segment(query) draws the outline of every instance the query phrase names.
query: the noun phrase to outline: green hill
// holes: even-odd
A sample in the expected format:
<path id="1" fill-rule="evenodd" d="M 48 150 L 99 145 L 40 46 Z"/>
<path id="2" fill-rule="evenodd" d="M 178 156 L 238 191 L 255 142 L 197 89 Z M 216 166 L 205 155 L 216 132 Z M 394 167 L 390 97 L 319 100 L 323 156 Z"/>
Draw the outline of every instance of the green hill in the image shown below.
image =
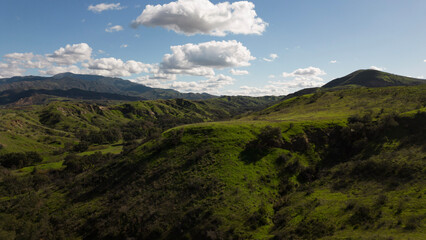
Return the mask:
<path id="1" fill-rule="evenodd" d="M 419 79 L 407 77 L 369 69 L 370 70 L 359 70 L 341 78 L 336 79 L 324 85 L 322 88 L 328 88 L 348 86 L 378 87 L 399 86 L 410 86 L 414 85 L 425 84 L 426 80 Z"/>
<path id="2" fill-rule="evenodd" d="M 270 105 L 276 98 L 224 97 L 200 101 L 191 101 L 182 99 L 96 104 L 92 102 L 53 102 L 44 106 L 28 106 L 17 109 L 1 109 L 0 125 L 0 161 L 4 167 L 0 169 L 0 239 L 271 239 L 424 239 L 426 235 L 426 157 L 426 85 L 389 87 L 334 89 L 330 91 L 319 90 L 313 93 L 298 96 Z"/>

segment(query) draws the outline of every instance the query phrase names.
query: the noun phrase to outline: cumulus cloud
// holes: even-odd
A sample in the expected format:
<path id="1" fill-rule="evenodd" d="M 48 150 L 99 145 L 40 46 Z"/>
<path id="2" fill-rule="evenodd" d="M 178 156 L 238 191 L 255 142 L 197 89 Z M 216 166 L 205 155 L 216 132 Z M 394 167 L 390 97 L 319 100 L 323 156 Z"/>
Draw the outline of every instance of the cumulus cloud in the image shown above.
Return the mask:
<path id="1" fill-rule="evenodd" d="M 30 61 L 34 58 L 34 54 L 32 53 L 12 53 L 4 55 L 4 58 L 6 58 L 10 61 L 11 60 L 26 61 Z"/>
<path id="2" fill-rule="evenodd" d="M 26 70 L 27 69 L 25 69 L 21 67 L 17 64 L 9 62 L 3 63 L 5 62 L 0 62 L 0 78 L 7 78 L 15 76 L 20 76 L 24 74 Z"/>
<path id="3" fill-rule="evenodd" d="M 242 75 L 248 75 L 249 73 L 249 72 L 245 70 L 241 70 L 231 69 L 229 72 L 233 75 L 237 75 L 235 76 Z"/>
<path id="4" fill-rule="evenodd" d="M 236 80 L 231 77 L 221 74 L 218 75 L 207 77 L 207 79 L 198 82 L 194 81 L 187 82 L 185 81 L 173 81 L 177 79 L 175 77 L 172 82 L 165 82 L 166 79 L 161 79 L 150 76 L 144 76 L 132 79 L 132 81 L 143 84 L 150 87 L 159 88 L 174 89 L 181 92 L 195 92 L 202 93 L 219 94 L 218 90 L 223 87 L 227 85 L 231 85 Z"/>
<path id="5" fill-rule="evenodd" d="M 304 68 L 298 69 L 290 73 L 283 73 L 284 80 L 274 81 L 269 81 L 268 84 L 262 87 L 257 87 L 243 86 L 236 90 L 228 90 L 226 94 L 236 95 L 259 96 L 271 95 L 278 96 L 285 95 L 296 91 L 304 88 L 319 87 L 325 83 L 321 76 L 326 74 L 323 70 L 313 67 Z M 275 78 L 275 75 L 270 75 L 269 78 Z"/>
<path id="6" fill-rule="evenodd" d="M 374 66 L 371 66 L 370 69 L 380 71 L 384 71 L 386 68 Z"/>
<path id="7" fill-rule="evenodd" d="M 274 85 L 265 85 L 265 86 L 258 88 L 260 87 L 241 86 L 238 90 L 229 90 L 225 93 L 232 95 L 254 96 L 280 96 L 285 95 L 289 93 L 287 89 L 283 88 L 280 88 Z"/>
<path id="8" fill-rule="evenodd" d="M 127 44 L 123 44 L 119 47 L 122 48 L 127 48 L 129 46 Z"/>
<path id="9" fill-rule="evenodd" d="M 76 74 L 80 74 L 91 73 L 88 71 L 86 71 L 79 68 L 79 67 L 75 65 L 65 66 L 61 66 L 51 65 L 47 67 L 47 68 L 39 70 L 39 73 L 43 75 L 55 75 L 61 73 L 67 72 L 71 72 Z"/>
<path id="10" fill-rule="evenodd" d="M 90 70 L 90 72 L 98 75 L 109 76 L 130 76 L 133 74 L 146 73 L 150 72 L 152 65 L 148 64 L 144 64 L 144 63 L 131 60 L 125 62 L 122 60 L 111 57 L 108 58 L 93 59 L 86 63 L 83 63 L 82 66 Z"/>
<path id="11" fill-rule="evenodd" d="M 333 64 L 337 63 L 337 60 L 331 60 L 330 63 Z"/>
<path id="12" fill-rule="evenodd" d="M 297 69 L 294 71 L 290 73 L 283 72 L 282 75 L 284 78 L 295 77 L 300 77 L 305 78 L 316 77 L 327 74 L 324 71 L 318 68 L 314 67 L 310 67 L 306 68 L 303 68 Z"/>
<path id="13" fill-rule="evenodd" d="M 67 45 L 56 50 L 53 54 L 47 55 L 47 60 L 50 62 L 56 63 L 60 65 L 69 65 L 87 60 L 91 59 L 92 49 L 88 44 L 84 43 L 80 43 L 80 44 Z"/>
<path id="14" fill-rule="evenodd" d="M 238 34 L 255 34 L 259 35 L 263 33 L 268 24 L 258 17 L 256 11 L 254 10 L 255 6 L 252 2 L 244 1 L 240 1 L 232 3 L 225 2 L 214 4 L 208 0 L 180 0 L 162 5 L 147 5 L 140 16 L 131 23 L 135 27 L 142 25 L 152 27 L 159 26 L 180 33 L 187 35 L 202 34 L 218 36 L 225 36 L 229 33 Z"/>
<path id="15" fill-rule="evenodd" d="M 263 58 L 264 61 L 271 62 L 275 60 L 277 57 L 278 59 L 278 55 L 274 53 L 273 53 L 269 55 L 269 58 Z"/>
<path id="16" fill-rule="evenodd" d="M 121 31 L 125 29 L 120 25 L 114 25 L 116 26 L 111 26 L 105 29 L 106 32 L 111 32 L 109 33 Z"/>
<path id="17" fill-rule="evenodd" d="M 284 72 L 281 76 L 286 79 L 269 83 L 277 87 L 286 89 L 292 91 L 304 88 L 318 87 L 323 85 L 326 82 L 320 77 L 327 74 L 324 71 L 318 68 L 314 67 L 310 67 L 304 68 L 297 69 L 290 73 Z"/>
<path id="18" fill-rule="evenodd" d="M 202 81 L 196 82 L 191 82 L 175 81 L 170 84 L 170 88 L 183 92 L 204 92 L 213 94 L 217 94 L 218 93 L 218 89 L 223 87 L 223 86 L 232 84 L 235 80 L 231 77 L 220 74 L 220 75 L 210 77 L 207 79 Z"/>
<path id="19" fill-rule="evenodd" d="M 41 75 L 52 75 L 64 72 L 69 72 L 87 74 L 95 74 L 107 76 L 114 76 L 119 77 L 126 76 L 130 76 L 134 74 L 147 73 L 154 73 L 154 77 L 158 75 L 158 66 L 156 66 L 132 60 L 124 61 L 120 59 L 112 58 L 102 58 L 96 59 L 92 58 L 92 49 L 87 43 L 78 43 L 80 44 L 67 45 L 58 49 L 51 54 L 41 55 L 36 55 L 32 53 L 12 53 L 4 55 L 3 57 L 5 61 L 0 63 L 0 77 L 8 77 L 24 75 L 28 69 L 37 69 Z"/>
<path id="20" fill-rule="evenodd" d="M 90 5 L 88 8 L 88 10 L 96 13 L 100 13 L 107 10 L 120 10 L 124 8 L 125 7 L 122 7 L 120 3 L 115 3 L 117 4 L 111 3 L 110 4 L 104 3 L 99 3 L 101 4 L 94 5 Z"/>
<path id="21" fill-rule="evenodd" d="M 424 61 L 426 64 L 426 59 Z"/>
<path id="22" fill-rule="evenodd" d="M 166 73 L 173 74 L 183 74 L 204 76 L 209 75 L 214 75 L 214 69 L 220 69 L 232 67 L 250 66 L 250 61 L 256 59 L 251 54 L 249 50 L 239 42 L 233 40 L 231 41 L 214 41 L 197 44 L 191 44 L 172 46 L 171 49 L 172 53 L 165 55 L 161 64 L 161 70 Z"/>

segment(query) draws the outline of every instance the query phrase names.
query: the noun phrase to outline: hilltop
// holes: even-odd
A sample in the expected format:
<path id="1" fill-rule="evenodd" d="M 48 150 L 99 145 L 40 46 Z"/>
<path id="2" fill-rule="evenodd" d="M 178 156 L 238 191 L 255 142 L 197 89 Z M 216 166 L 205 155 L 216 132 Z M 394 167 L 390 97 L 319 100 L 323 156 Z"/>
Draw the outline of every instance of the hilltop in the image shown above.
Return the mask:
<path id="1" fill-rule="evenodd" d="M 377 87 L 400 86 L 410 86 L 422 84 L 426 84 L 426 80 L 419 79 L 402 76 L 375 70 L 369 69 L 367 70 L 359 70 L 352 73 L 346 76 L 333 80 L 321 87 L 324 88 L 328 88 L 348 86 Z"/>

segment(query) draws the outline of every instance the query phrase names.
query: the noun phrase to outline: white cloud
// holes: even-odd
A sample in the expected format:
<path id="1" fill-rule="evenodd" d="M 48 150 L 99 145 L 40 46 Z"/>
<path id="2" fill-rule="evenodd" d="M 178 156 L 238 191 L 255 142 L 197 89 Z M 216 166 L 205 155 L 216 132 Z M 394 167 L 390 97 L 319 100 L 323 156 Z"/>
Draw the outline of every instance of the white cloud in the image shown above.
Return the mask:
<path id="1" fill-rule="evenodd" d="M 79 62 L 85 61 L 90 59 L 92 53 L 92 49 L 88 44 L 84 43 L 79 43 L 81 44 L 66 45 L 65 48 L 62 47 L 54 52 L 53 54 L 47 55 L 47 60 L 50 62 L 56 63 L 62 65 L 70 65 Z"/>
<path id="2" fill-rule="evenodd" d="M 262 87 L 255 87 L 243 86 L 238 90 L 228 90 L 226 94 L 237 95 L 260 96 L 271 95 L 279 96 L 288 94 L 304 88 L 319 87 L 325 83 L 321 77 L 318 77 L 326 74 L 323 70 L 313 67 L 310 67 L 302 69 L 298 69 L 290 73 L 283 73 L 283 77 L 287 79 L 283 80 L 277 81 L 269 81 L 268 84 Z M 269 78 L 275 78 L 275 75 L 270 75 Z"/>
<path id="3" fill-rule="evenodd" d="M 165 55 L 160 67 L 163 72 L 171 74 L 181 74 L 205 76 L 209 76 L 214 75 L 214 69 L 221 69 L 231 67 L 249 66 L 250 65 L 249 61 L 256 59 L 251 55 L 250 51 L 239 42 L 233 40 L 231 41 L 214 41 L 197 44 L 191 44 L 172 46 L 171 49 L 172 53 Z"/>
<path id="4" fill-rule="evenodd" d="M 131 23 L 135 27 L 142 25 L 151 27 L 160 26 L 178 33 L 182 33 L 187 35 L 202 34 L 218 36 L 224 36 L 229 33 L 238 34 L 262 34 L 268 24 L 258 17 L 255 10 L 255 6 L 252 2 L 244 1 L 240 1 L 232 3 L 225 2 L 214 4 L 208 0 L 180 0 L 162 5 L 147 5 L 140 16 Z"/>
<path id="5" fill-rule="evenodd" d="M 423 61 L 426 62 L 426 59 Z"/>
<path id="6" fill-rule="evenodd" d="M 4 63 L 0 62 L 0 78 L 7 78 L 15 76 L 20 76 L 24 74 L 26 70 L 15 63 L 9 63 L 11 62 Z"/>
<path id="7" fill-rule="evenodd" d="M 106 58 L 92 59 L 92 49 L 87 43 L 78 43 L 80 44 L 67 45 L 58 49 L 51 54 L 41 55 L 36 55 L 32 53 L 11 53 L 3 56 L 5 62 L 0 62 L 0 77 L 8 77 L 24 75 L 28 69 L 37 69 L 41 75 L 52 75 L 64 72 L 68 72 L 90 74 L 95 74 L 107 76 L 115 76 L 119 77 L 126 76 L 130 76 L 134 74 L 147 73 L 153 73 L 155 77 L 160 74 L 152 69 L 158 69 L 158 66 L 156 66 L 132 60 L 124 61 L 120 59 L 110 58 Z M 104 53 L 103 51 L 99 50 L 98 53 Z"/>
<path id="8" fill-rule="evenodd" d="M 107 10 L 120 10 L 124 8 L 125 7 L 122 7 L 120 3 L 115 3 L 117 4 L 111 3 L 112 4 L 103 3 L 99 3 L 101 4 L 94 5 L 90 5 L 88 8 L 88 10 L 96 13 L 100 13 Z"/>
<path id="9" fill-rule="evenodd" d="M 277 78 L 276 77 L 276 76 L 272 74 L 267 77 L 271 79 Z"/>
<path id="10" fill-rule="evenodd" d="M 183 92 L 204 92 L 214 94 L 218 94 L 218 89 L 223 87 L 223 86 L 232 84 L 235 80 L 231 77 L 220 74 L 220 75 L 210 77 L 207 79 L 202 81 L 196 82 L 191 82 L 175 81 L 170 84 L 169 87 L 176 90 Z"/>
<path id="11" fill-rule="evenodd" d="M 109 33 L 113 32 L 116 32 L 124 30 L 124 29 L 123 27 L 119 25 L 114 25 L 116 26 L 111 26 L 105 29 L 106 32 L 111 32 Z"/>
<path id="12" fill-rule="evenodd" d="M 249 73 L 249 72 L 245 70 L 241 70 L 231 69 L 229 72 L 233 75 L 248 75 Z"/>
<path id="13" fill-rule="evenodd" d="M 125 62 L 122 60 L 111 57 L 108 58 L 93 59 L 86 63 L 83 63 L 82 66 L 90 70 L 90 72 L 98 75 L 109 76 L 130 76 L 133 74 L 148 73 L 153 66 L 149 64 L 144 64 L 144 63 L 131 60 Z"/>
<path id="14" fill-rule="evenodd" d="M 235 81 L 232 77 L 220 74 L 216 76 L 211 76 L 204 80 L 196 82 L 196 81 L 187 82 L 185 81 L 175 81 L 175 77 L 172 82 L 164 82 L 165 79 L 159 79 L 154 77 L 148 76 L 143 76 L 131 80 L 133 81 L 151 87 L 160 88 L 173 89 L 182 92 L 196 92 L 201 93 L 203 92 L 213 94 L 219 94 L 218 90 L 223 87 L 227 85 L 231 85 Z"/>
<path id="15" fill-rule="evenodd" d="M 4 55 L 4 58 L 6 58 L 10 61 L 16 60 L 21 61 L 31 61 L 33 59 L 34 55 L 33 53 L 12 53 Z"/>
<path id="16" fill-rule="evenodd" d="M 119 47 L 122 48 L 127 48 L 129 46 L 127 44 L 123 44 Z"/>
<path id="17" fill-rule="evenodd" d="M 67 72 L 71 72 L 75 74 L 82 74 L 89 73 L 91 72 L 80 69 L 78 66 L 75 65 L 65 66 L 59 66 L 51 65 L 45 69 L 39 70 L 39 73 L 43 75 L 55 75 L 61 73 Z"/>
<path id="18" fill-rule="evenodd" d="M 254 96 L 272 96 L 270 95 L 278 96 L 285 95 L 289 93 L 287 89 L 283 88 L 280 88 L 274 85 L 266 85 L 260 88 L 256 87 L 244 86 L 240 87 L 239 90 L 229 90 L 225 93 L 232 95 Z"/>
<path id="19" fill-rule="evenodd" d="M 277 57 L 278 59 L 278 55 L 274 53 L 273 53 L 269 55 L 269 58 L 263 58 L 264 61 L 271 62 L 275 60 Z"/>
<path id="20" fill-rule="evenodd" d="M 307 78 L 312 77 L 316 77 L 327 74 L 324 71 L 318 68 L 314 67 L 309 67 L 307 68 L 303 68 L 297 69 L 294 71 L 290 73 L 283 72 L 282 75 L 284 78 L 295 77 L 302 77 Z"/>
<path id="21" fill-rule="evenodd" d="M 287 80 L 285 80 L 270 82 L 270 84 L 278 88 L 285 89 L 290 92 L 305 88 L 319 87 L 326 83 L 320 76 L 327 75 L 324 71 L 318 68 L 314 67 L 309 67 L 307 68 L 301 68 L 289 73 L 284 72 L 281 76 Z"/>
<path id="22" fill-rule="evenodd" d="M 332 60 L 329 62 L 333 64 L 337 63 L 337 60 Z"/>
<path id="23" fill-rule="evenodd" d="M 380 71 L 384 71 L 386 68 L 374 66 L 371 66 L 370 69 Z"/>

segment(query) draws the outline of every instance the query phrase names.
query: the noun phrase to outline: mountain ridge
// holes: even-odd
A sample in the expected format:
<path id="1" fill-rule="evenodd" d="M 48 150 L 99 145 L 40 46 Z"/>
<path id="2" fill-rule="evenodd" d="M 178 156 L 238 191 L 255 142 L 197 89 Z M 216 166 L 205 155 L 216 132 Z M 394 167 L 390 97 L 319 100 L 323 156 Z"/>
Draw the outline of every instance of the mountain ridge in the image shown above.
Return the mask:
<path id="1" fill-rule="evenodd" d="M 126 80 L 119 78 L 106 77 L 97 75 L 84 75 L 69 73 L 62 73 L 49 77 L 29 76 L 6 78 L 0 79 L 0 92 L 8 90 L 29 90 L 33 89 L 58 90 L 68 90 L 76 88 L 87 91 L 99 92 L 117 94 L 143 98 L 144 99 L 152 99 L 150 100 L 160 99 L 183 98 L 193 100 L 200 100 L 218 97 L 205 93 L 181 93 L 175 90 L 169 89 L 153 88 Z"/>

